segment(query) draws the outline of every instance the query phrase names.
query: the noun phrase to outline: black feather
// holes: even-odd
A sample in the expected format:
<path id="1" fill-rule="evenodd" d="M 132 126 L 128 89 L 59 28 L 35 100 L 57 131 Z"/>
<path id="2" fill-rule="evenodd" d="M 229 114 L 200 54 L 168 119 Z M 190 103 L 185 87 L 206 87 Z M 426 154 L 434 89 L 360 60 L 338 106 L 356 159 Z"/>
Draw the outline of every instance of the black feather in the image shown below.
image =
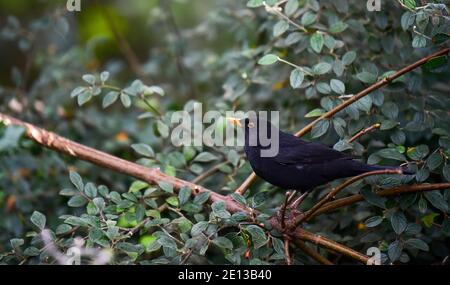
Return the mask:
<path id="1" fill-rule="evenodd" d="M 401 169 L 405 175 L 411 173 L 397 167 L 370 165 L 361 162 L 352 157 L 328 147 L 324 144 L 305 141 L 295 136 L 281 131 L 276 128 L 268 121 L 261 119 L 251 119 L 247 118 L 244 122 L 245 134 L 245 145 L 244 150 L 252 168 L 257 175 L 272 184 L 286 190 L 291 190 L 310 191 L 316 187 L 327 183 L 335 179 L 354 176 L 367 172 L 384 169 Z M 272 132 L 278 132 L 279 138 L 279 149 L 278 154 L 273 157 L 262 157 L 261 150 L 268 149 L 268 146 L 263 147 L 258 139 L 256 145 L 250 145 L 251 137 L 257 135 L 259 138 L 259 134 L 263 129 L 267 129 L 267 137 L 272 138 Z"/>

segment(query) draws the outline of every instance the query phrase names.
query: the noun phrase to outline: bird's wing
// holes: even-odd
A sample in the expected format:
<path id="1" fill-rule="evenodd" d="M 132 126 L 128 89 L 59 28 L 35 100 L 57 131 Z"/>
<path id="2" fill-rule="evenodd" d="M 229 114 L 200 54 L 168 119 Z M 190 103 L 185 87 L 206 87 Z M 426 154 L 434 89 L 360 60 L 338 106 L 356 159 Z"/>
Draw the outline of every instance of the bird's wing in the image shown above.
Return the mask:
<path id="1" fill-rule="evenodd" d="M 302 140 L 294 136 L 291 137 L 280 138 L 279 152 L 277 156 L 273 157 L 275 161 L 281 164 L 312 164 L 321 163 L 332 160 L 341 159 L 352 159 L 354 158 L 345 154 L 335 150 L 325 145 L 320 143 L 308 142 Z"/>

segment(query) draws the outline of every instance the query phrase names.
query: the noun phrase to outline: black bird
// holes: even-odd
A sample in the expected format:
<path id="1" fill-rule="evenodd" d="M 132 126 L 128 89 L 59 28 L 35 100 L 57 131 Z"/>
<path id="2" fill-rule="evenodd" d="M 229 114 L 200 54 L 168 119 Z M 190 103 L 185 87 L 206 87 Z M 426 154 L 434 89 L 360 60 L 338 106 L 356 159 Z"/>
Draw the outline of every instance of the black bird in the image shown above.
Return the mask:
<path id="1" fill-rule="evenodd" d="M 370 165 L 358 161 L 354 158 L 320 143 L 308 142 L 288 133 L 281 131 L 268 121 L 261 118 L 256 117 L 243 119 L 227 118 L 234 124 L 245 128 L 245 141 L 244 150 L 247 158 L 254 172 L 261 178 L 274 185 L 286 190 L 296 190 L 306 194 L 318 186 L 322 185 L 339 178 L 349 177 L 376 170 L 393 169 L 397 169 L 404 174 L 412 174 L 398 167 Z M 262 157 L 261 150 L 270 148 L 267 146 L 263 146 L 260 142 L 259 136 L 262 131 L 266 131 L 266 138 L 272 138 L 271 132 L 278 132 L 279 144 L 278 154 L 272 157 Z M 252 138 L 255 143 L 251 144 Z"/>

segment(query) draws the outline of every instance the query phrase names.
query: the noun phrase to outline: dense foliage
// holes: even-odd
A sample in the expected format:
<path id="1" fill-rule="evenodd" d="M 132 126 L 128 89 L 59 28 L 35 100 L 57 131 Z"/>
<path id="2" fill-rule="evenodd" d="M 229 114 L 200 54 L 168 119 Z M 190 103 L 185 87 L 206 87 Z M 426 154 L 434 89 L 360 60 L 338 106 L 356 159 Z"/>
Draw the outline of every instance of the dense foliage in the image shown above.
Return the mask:
<path id="1" fill-rule="evenodd" d="M 448 44 L 450 29 L 449 7 L 442 1 L 381 1 L 381 11 L 368 11 L 365 1 L 338 0 L 162 1 L 114 1 L 101 7 L 84 0 L 80 12 L 69 12 L 57 0 L 42 6 L 24 1 L 0 1 L 0 48 L 1 54 L 0 91 L 1 111 L 84 144 L 149 167 L 159 167 L 164 173 L 201 184 L 221 194 L 231 194 L 252 171 L 240 148 L 220 147 L 175 147 L 170 142 L 171 113 L 183 109 L 193 113 L 194 102 L 203 102 L 203 110 L 279 110 L 281 129 L 294 133 L 309 122 L 380 79 Z M 244 213 L 229 214 L 223 202 L 208 204 L 208 194 L 193 196 L 187 187 L 175 194 L 170 183 L 151 185 L 48 150 L 23 137 L 24 128 L 2 125 L 0 136 L 0 263 L 17 264 L 56 263 L 58 253 L 65 253 L 74 246 L 83 252 L 83 262 L 123 264 L 177 264 L 182 263 L 285 264 L 285 254 L 282 237 L 247 221 Z M 370 247 L 379 247 L 383 263 L 445 263 L 450 253 L 449 241 L 450 227 L 449 213 L 450 190 L 421 192 L 381 198 L 375 191 L 406 184 L 450 182 L 449 67 L 447 55 L 442 55 L 352 104 L 329 120 L 320 121 L 304 139 L 324 142 L 372 164 L 406 165 L 415 175 L 369 177 L 346 188 L 339 196 L 361 193 L 366 200 L 316 217 L 304 227 L 365 254 Z M 265 213 L 255 218 L 264 223 L 284 201 L 284 192 L 259 180 L 244 195 L 232 194 L 234 200 Z M 318 188 L 301 207 L 307 209 L 337 182 Z M 300 250 L 291 248 L 295 264 L 315 264 L 314 260 Z M 322 249 L 317 250 L 336 263 L 355 262 Z M 348 141 L 356 133 L 377 123 L 381 125 L 352 143 Z M 223 117 L 217 126 L 223 128 Z"/>

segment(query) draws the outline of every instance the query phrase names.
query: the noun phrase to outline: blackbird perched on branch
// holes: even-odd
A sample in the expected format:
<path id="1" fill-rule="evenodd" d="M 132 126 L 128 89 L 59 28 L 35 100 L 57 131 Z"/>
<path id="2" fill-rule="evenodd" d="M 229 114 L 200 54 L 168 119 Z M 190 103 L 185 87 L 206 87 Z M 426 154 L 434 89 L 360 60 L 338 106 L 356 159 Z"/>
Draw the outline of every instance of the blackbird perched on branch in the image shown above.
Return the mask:
<path id="1" fill-rule="evenodd" d="M 322 185 L 339 178 L 349 177 L 372 171 L 388 169 L 399 169 L 402 174 L 412 174 L 403 168 L 396 167 L 368 165 L 357 160 L 353 157 L 340 152 L 320 143 L 308 142 L 288 133 L 283 132 L 277 128 L 270 122 L 258 117 L 244 119 L 230 118 L 227 119 L 233 124 L 244 128 L 245 132 L 245 143 L 244 150 L 247 158 L 254 172 L 261 178 L 268 182 L 285 190 L 293 190 L 305 193 L 296 201 L 296 205 L 304 199 L 308 193 L 316 187 Z M 261 137 L 278 139 L 278 151 L 277 155 L 264 157 L 261 150 L 267 150 L 270 146 L 261 143 Z M 275 132 L 279 132 L 277 137 Z M 264 132 L 263 136 L 260 135 Z"/>

